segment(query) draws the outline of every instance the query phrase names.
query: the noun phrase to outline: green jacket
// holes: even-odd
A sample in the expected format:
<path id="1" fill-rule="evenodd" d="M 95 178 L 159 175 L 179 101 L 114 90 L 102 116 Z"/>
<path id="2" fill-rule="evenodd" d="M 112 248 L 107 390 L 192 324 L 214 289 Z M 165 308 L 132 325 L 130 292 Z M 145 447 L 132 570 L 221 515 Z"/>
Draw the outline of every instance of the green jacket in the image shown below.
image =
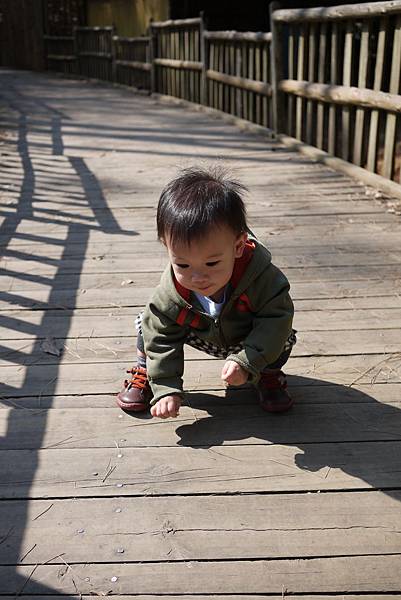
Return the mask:
<path id="1" fill-rule="evenodd" d="M 225 304 L 217 320 L 205 313 L 189 290 L 180 289 L 174 278 L 171 264 L 167 267 L 144 312 L 142 320 L 142 330 L 144 339 L 149 381 L 154 395 L 152 405 L 164 396 L 183 393 L 184 345 L 188 334 L 191 330 L 200 338 L 225 348 L 239 344 L 243 344 L 243 349 L 237 353 L 227 356 L 227 360 L 233 360 L 250 373 L 249 380 L 253 383 L 257 383 L 261 371 L 279 357 L 292 330 L 293 304 L 289 294 L 289 283 L 283 273 L 271 263 L 271 254 L 259 241 L 251 239 L 254 248 L 248 248 L 242 259 L 237 259 Z"/>

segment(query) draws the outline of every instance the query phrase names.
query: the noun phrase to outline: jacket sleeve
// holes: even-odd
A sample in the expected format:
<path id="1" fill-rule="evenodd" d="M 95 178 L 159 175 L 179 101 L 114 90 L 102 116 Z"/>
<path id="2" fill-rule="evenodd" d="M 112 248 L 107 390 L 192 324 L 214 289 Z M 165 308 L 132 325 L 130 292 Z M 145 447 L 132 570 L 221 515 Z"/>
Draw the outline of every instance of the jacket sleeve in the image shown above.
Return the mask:
<path id="1" fill-rule="evenodd" d="M 142 331 L 144 339 L 148 376 L 153 395 L 151 406 L 164 396 L 172 394 L 178 394 L 183 395 L 183 384 L 184 356 L 183 347 L 187 333 L 186 328 L 179 325 L 170 317 L 159 310 L 154 304 L 150 303 L 145 310 L 142 320 Z"/>
<path id="2" fill-rule="evenodd" d="M 260 372 L 279 357 L 291 332 L 294 309 L 289 293 L 289 283 L 281 271 L 275 267 L 271 265 L 264 276 L 262 275 L 249 292 L 251 303 L 255 303 L 254 311 L 253 326 L 250 332 L 243 341 L 243 349 L 239 352 L 228 356 L 227 360 L 234 361 L 250 373 L 249 380 L 256 384 L 260 376 Z"/>

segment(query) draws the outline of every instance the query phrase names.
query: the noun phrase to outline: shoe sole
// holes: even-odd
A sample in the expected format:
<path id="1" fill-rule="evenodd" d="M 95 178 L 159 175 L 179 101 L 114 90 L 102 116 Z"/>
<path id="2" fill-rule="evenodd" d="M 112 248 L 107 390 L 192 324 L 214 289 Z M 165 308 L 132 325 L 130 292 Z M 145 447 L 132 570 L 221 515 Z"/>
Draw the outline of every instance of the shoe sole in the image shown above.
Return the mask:
<path id="1" fill-rule="evenodd" d="M 122 409 L 128 412 L 143 412 L 149 409 L 151 407 L 150 406 L 146 404 L 132 403 L 126 403 L 117 398 L 116 401 L 117 405 Z"/>

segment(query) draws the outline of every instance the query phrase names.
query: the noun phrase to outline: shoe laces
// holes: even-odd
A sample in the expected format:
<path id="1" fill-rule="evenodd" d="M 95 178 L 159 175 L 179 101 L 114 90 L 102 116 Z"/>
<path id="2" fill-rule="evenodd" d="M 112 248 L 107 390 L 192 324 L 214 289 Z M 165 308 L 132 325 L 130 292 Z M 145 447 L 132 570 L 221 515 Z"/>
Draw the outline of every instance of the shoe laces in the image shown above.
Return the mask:
<path id="1" fill-rule="evenodd" d="M 281 370 L 277 373 L 271 374 L 262 372 L 260 378 L 260 384 L 263 388 L 272 390 L 273 389 L 287 389 L 287 382 L 285 374 Z"/>
<path id="2" fill-rule="evenodd" d="M 125 387 L 128 388 L 134 387 L 140 389 L 144 389 L 148 383 L 147 375 L 147 371 L 143 367 L 136 366 L 131 369 L 126 371 L 128 373 L 132 375 L 132 379 L 126 379 L 124 383 Z"/>

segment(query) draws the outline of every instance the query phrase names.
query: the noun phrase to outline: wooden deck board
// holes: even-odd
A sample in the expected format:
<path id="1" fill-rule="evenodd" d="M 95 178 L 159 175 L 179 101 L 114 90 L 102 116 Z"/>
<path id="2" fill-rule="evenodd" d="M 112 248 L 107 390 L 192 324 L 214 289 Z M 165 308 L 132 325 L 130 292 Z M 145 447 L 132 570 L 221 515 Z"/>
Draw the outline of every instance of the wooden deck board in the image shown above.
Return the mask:
<path id="1" fill-rule="evenodd" d="M 96 421 L 93 416 L 93 409 L 53 409 L 46 418 L 46 433 L 43 432 L 44 409 L 29 409 L 15 411 L 13 407 L 0 411 L 0 431 L 7 431 L 7 423 L 13 418 L 13 430 L 4 438 L 0 438 L 0 450 L 36 449 L 40 444 L 44 448 L 86 448 L 147 447 L 174 447 L 181 442 L 180 431 L 187 431 L 192 445 L 207 447 L 211 442 L 223 445 L 256 445 L 282 443 L 303 443 L 384 441 L 388 440 L 401 441 L 401 400 L 386 406 L 378 403 L 354 404 L 344 407 L 343 403 L 314 405 L 313 415 L 309 404 L 298 405 L 291 414 L 280 420 L 274 419 L 261 420 L 259 406 L 254 402 L 254 393 L 242 394 L 246 404 L 237 406 L 217 405 L 208 409 L 198 409 L 190 399 L 180 411 L 180 416 L 173 422 L 178 431 L 172 431 L 171 421 L 160 423 L 152 419 L 137 421 L 130 416 L 110 414 L 108 409 L 98 408 Z"/>
<path id="2" fill-rule="evenodd" d="M 382 556 L 375 557 L 337 557 L 302 560 L 252 561 L 185 561 L 133 564 L 127 563 L 98 565 L 94 564 L 78 565 L 71 567 L 67 565 L 39 565 L 35 572 L 36 577 L 29 580 L 25 587 L 25 593 L 40 593 L 44 585 L 63 594 L 83 593 L 90 594 L 94 590 L 109 591 L 121 594 L 130 593 L 133 587 L 138 594 L 186 594 L 189 589 L 194 593 L 221 594 L 235 594 L 264 593 L 266 589 L 275 594 L 292 591 L 321 593 L 328 592 L 344 593 L 377 590 L 399 592 L 399 573 L 401 569 L 401 556 Z M 19 566 L 16 571 L 11 567 L 0 567 L 0 575 L 5 593 L 12 593 L 18 580 L 26 579 L 32 571 L 32 567 Z"/>
<path id="3" fill-rule="evenodd" d="M 118 563 L 124 553 L 124 561 L 163 561 L 180 560 L 288 558 L 332 556 L 345 555 L 352 556 L 364 554 L 367 547 L 374 547 L 377 554 L 397 553 L 399 549 L 399 531 L 397 527 L 401 497 L 400 492 L 393 492 L 392 496 L 373 491 L 369 493 L 357 492 L 347 495 L 335 493 L 315 494 L 227 496 L 224 500 L 225 512 L 221 512 L 221 499 L 213 496 L 128 498 L 89 498 L 76 502 L 65 500 L 37 500 L 27 505 L 27 501 L 3 502 L 1 520 L 9 526 L 18 527 L 19 518 L 27 511 L 30 526 L 26 533 L 22 548 L 14 547 L 16 540 L 11 535 L 6 546 L 0 546 L 0 564 L 10 564 L 10 553 L 18 552 L 21 557 L 33 547 L 23 563 L 32 565 L 45 562 L 49 557 L 61 554 L 68 564 L 84 563 L 93 547 L 97 547 L 96 563 Z M 52 535 L 57 528 L 58 536 Z"/>
<path id="4" fill-rule="evenodd" d="M 401 600 L 401 252 L 401 221 L 382 204 L 383 195 L 260 136 L 243 133 L 221 120 L 108 86 L 21 72 L 0 71 L 0 103 L 7 136 L 0 147 L 4 168 L 0 173 L 0 527 L 0 593 L 5 600 L 18 597 L 31 600 L 112 595 L 117 600 L 185 600 L 282 599 L 289 594 L 296 599 Z M 291 412 L 279 417 L 262 413 L 252 388 L 224 390 L 220 378 L 222 363 L 189 348 L 186 354 L 185 385 L 189 392 L 178 419 L 163 421 L 123 414 L 114 404 L 114 396 L 133 360 L 135 344 L 133 321 L 159 279 L 166 258 L 155 234 L 155 209 L 160 189 L 180 166 L 221 160 L 251 189 L 247 199 L 250 227 L 272 250 L 273 260 L 290 277 L 299 339 L 286 369 L 296 404 Z"/>

